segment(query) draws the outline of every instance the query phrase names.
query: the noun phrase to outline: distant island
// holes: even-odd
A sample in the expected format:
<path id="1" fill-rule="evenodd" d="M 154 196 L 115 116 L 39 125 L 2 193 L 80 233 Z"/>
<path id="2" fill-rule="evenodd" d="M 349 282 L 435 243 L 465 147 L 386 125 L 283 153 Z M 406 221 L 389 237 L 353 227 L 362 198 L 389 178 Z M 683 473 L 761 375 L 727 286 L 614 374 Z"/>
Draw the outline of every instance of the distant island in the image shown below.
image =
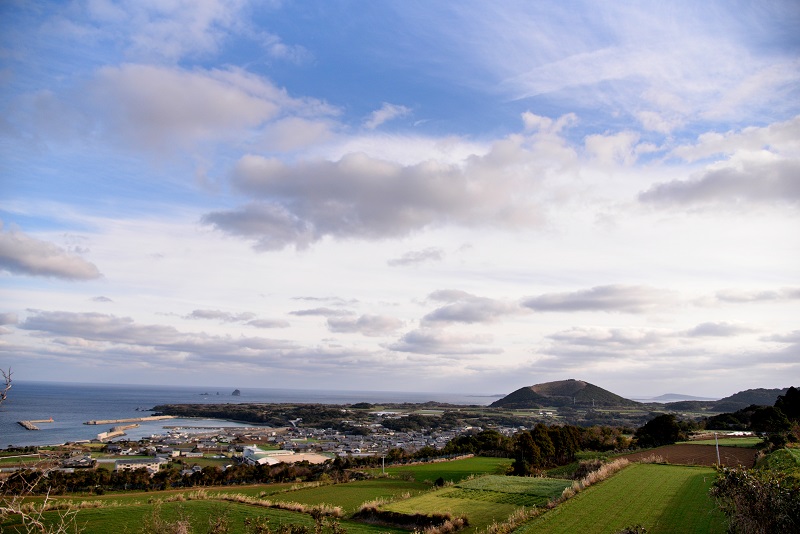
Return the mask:
<path id="1" fill-rule="evenodd" d="M 232 393 L 231 395 L 234 396 L 240 396 L 241 394 L 240 390 L 239 389 L 235 389 Z"/>

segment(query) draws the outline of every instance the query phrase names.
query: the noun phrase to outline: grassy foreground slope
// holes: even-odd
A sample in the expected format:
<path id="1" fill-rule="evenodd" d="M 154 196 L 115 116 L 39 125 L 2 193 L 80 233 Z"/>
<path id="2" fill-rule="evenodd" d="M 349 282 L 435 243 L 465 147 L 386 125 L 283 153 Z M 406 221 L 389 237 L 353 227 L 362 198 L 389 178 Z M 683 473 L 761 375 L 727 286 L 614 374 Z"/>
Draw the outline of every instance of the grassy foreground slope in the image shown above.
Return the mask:
<path id="1" fill-rule="evenodd" d="M 568 480 L 526 477 L 514 477 L 490 475 L 465 481 L 455 485 L 383 506 L 385 510 L 409 514 L 420 513 L 426 514 L 448 512 L 456 516 L 467 516 L 470 526 L 464 531 L 467 533 L 480 531 L 494 522 L 502 522 L 516 509 L 523 506 L 528 508 L 545 505 L 549 501 L 558 497 L 572 482 Z"/>
<path id="2" fill-rule="evenodd" d="M 623 528 L 637 524 L 644 526 L 649 534 L 668 533 L 726 533 L 725 519 L 708 494 L 709 489 L 715 478 L 715 471 L 709 468 L 651 464 L 634 464 L 607 480 L 595 485 L 515 531 L 515 534 L 560 533 L 571 533 L 580 532 L 586 534 L 615 532 Z"/>

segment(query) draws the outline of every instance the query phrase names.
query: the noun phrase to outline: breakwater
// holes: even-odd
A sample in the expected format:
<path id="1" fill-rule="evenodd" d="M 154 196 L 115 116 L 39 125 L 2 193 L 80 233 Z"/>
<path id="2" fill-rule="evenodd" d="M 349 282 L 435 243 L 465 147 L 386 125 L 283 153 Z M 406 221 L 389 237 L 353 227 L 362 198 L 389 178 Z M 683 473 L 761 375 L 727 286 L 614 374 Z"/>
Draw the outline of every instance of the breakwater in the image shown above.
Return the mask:
<path id="1" fill-rule="evenodd" d="M 41 430 L 35 423 L 50 423 L 54 422 L 52 417 L 48 419 L 32 420 L 26 420 L 18 421 L 18 424 L 24 427 L 25 429 L 34 431 Z"/>
<path id="2" fill-rule="evenodd" d="M 175 418 L 175 416 L 163 415 L 161 416 L 149 416 L 132 418 L 128 418 L 105 420 L 92 420 L 83 423 L 86 425 L 101 425 L 121 423 L 129 423 L 140 422 L 155 421 Z"/>

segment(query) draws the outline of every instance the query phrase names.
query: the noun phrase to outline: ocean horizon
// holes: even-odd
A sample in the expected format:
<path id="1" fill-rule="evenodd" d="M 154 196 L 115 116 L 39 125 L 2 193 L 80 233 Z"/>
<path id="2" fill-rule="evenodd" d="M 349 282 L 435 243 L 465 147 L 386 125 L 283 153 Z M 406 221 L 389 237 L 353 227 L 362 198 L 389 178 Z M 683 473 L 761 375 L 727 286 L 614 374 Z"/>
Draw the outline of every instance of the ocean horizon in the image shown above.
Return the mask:
<path id="1" fill-rule="evenodd" d="M 295 389 L 239 387 L 240 396 L 232 396 L 234 389 L 226 386 L 142 385 L 46 382 L 14 380 L 7 399 L 0 407 L 0 447 L 40 446 L 95 439 L 100 432 L 108 431 L 112 425 L 84 425 L 85 421 L 131 418 L 151 415 L 151 409 L 159 404 L 279 403 L 353 404 L 359 402 L 380 403 L 421 403 L 432 401 L 461 405 L 486 405 L 503 395 L 482 396 L 453 393 L 378 391 L 305 390 Z M 185 425 L 222 427 L 257 426 L 251 423 L 201 419 L 174 419 L 167 421 L 142 422 L 139 427 L 127 430 L 124 438 L 134 440 L 165 432 L 164 426 Z M 27 430 L 17 423 L 23 420 L 45 420 L 52 417 L 54 422 L 37 424 L 39 431 Z"/>

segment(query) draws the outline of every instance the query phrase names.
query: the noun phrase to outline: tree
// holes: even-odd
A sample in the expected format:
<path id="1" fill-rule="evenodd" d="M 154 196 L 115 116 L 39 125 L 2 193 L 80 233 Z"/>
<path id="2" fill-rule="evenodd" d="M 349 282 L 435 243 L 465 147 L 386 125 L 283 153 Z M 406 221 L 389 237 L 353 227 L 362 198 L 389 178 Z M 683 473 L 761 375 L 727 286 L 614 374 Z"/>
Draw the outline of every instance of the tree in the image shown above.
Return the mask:
<path id="1" fill-rule="evenodd" d="M 539 449 L 542 464 L 552 464 L 555 460 L 555 448 L 553 442 L 550 437 L 546 426 L 541 423 L 537 423 L 532 430 L 531 434 L 534 442 Z"/>
<path id="2" fill-rule="evenodd" d="M 12 372 L 10 368 L 6 371 L 0 368 L 0 374 L 2 374 L 3 384 L 3 388 L 0 392 L 0 405 L 7 399 L 7 395 L 12 386 L 12 382 L 11 378 L 12 376 Z"/>
<path id="3" fill-rule="evenodd" d="M 531 474 L 534 468 L 541 466 L 541 456 L 540 451 L 529 432 L 521 432 L 515 437 L 514 448 L 514 454 L 515 460 L 512 465 L 512 474 L 519 476 L 526 476 Z"/>
<path id="4" fill-rule="evenodd" d="M 766 406 L 759 409 L 754 412 L 751 418 L 751 429 L 756 432 L 769 434 L 782 433 L 788 431 L 790 427 L 789 421 L 780 408 Z"/>
<path id="5" fill-rule="evenodd" d="M 680 427 L 673 414 L 661 414 L 649 421 L 643 426 L 636 430 L 636 437 L 638 446 L 643 447 L 655 447 L 664 445 L 673 444 L 681 438 Z"/>
<path id="6" fill-rule="evenodd" d="M 777 397 L 774 407 L 779 409 L 790 421 L 800 421 L 800 389 L 794 387 L 790 387 L 785 394 Z"/>

